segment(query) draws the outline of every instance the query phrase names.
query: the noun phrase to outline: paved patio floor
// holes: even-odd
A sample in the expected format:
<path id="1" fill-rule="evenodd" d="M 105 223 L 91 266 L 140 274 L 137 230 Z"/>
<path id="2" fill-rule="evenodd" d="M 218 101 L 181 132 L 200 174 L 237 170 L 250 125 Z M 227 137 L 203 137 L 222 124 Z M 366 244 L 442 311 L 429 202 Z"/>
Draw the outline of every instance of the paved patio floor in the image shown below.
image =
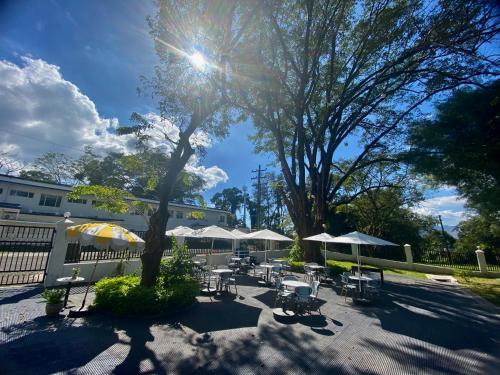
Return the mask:
<path id="1" fill-rule="evenodd" d="M 271 309 L 274 299 L 274 291 L 256 285 L 255 279 L 243 275 L 239 280 L 239 297 L 209 298 L 200 296 L 199 303 L 184 313 L 162 318 L 116 318 L 100 315 L 77 319 L 65 317 L 51 319 L 45 318 L 41 286 L 8 287 L 0 289 L 0 374 L 49 374 L 56 373 L 79 374 L 189 374 L 193 373 L 236 374 L 494 374 L 500 367 L 500 315 L 498 309 L 459 287 L 435 282 L 388 276 L 381 299 L 373 306 L 357 306 L 343 300 L 332 287 L 321 288 L 319 296 L 324 302 L 321 308 L 322 315 L 304 316 L 286 324 L 275 321 Z"/>

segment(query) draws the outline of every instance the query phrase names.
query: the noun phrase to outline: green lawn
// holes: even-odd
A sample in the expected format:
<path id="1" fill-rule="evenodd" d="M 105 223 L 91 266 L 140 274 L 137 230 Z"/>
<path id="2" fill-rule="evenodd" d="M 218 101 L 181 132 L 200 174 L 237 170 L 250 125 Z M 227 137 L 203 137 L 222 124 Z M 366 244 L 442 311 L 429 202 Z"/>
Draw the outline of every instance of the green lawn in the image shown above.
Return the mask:
<path id="1" fill-rule="evenodd" d="M 464 276 L 455 276 L 458 282 L 483 298 L 489 301 L 498 306 L 500 306 L 500 278 L 495 278 Z"/>
<path id="2" fill-rule="evenodd" d="M 328 260 L 327 265 L 333 270 L 334 274 L 340 274 L 343 272 L 350 272 L 353 265 L 357 264 L 353 262 L 347 261 Z M 413 271 L 391 268 L 383 268 L 385 274 L 389 274 L 417 278 L 424 279 L 426 278 L 425 273 Z M 304 262 L 291 262 L 292 269 L 297 272 L 303 272 Z M 362 266 L 367 267 L 367 264 Z"/>

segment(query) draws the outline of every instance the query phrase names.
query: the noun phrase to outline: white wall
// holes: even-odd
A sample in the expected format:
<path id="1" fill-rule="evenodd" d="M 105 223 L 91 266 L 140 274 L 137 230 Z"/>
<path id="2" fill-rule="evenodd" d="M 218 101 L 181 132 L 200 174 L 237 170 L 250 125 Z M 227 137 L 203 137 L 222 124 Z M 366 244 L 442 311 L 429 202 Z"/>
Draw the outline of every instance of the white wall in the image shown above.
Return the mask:
<path id="1" fill-rule="evenodd" d="M 432 274 L 454 275 L 455 269 L 451 268 L 415 263 L 410 263 L 391 260 L 368 257 L 360 256 L 361 263 L 367 265 L 386 268 L 392 268 L 408 270 Z M 344 260 L 356 262 L 354 255 L 335 252 L 327 251 L 327 259 L 338 260 Z M 500 273 L 496 272 L 488 272 L 489 276 L 499 277 Z M 482 274 L 478 271 L 473 271 L 473 274 Z"/>

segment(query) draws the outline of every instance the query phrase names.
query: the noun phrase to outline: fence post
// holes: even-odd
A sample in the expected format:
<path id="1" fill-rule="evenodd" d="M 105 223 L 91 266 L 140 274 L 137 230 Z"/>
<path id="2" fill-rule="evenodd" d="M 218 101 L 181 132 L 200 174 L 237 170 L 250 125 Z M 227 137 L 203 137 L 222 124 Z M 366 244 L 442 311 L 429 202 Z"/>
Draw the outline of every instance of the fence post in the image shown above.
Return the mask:
<path id="1" fill-rule="evenodd" d="M 56 279 L 63 276 L 62 272 L 66 254 L 67 247 L 66 234 L 66 229 L 75 223 L 67 218 L 56 223 L 55 230 L 56 231 L 53 240 L 52 247 L 47 264 L 46 275 L 44 283 L 44 287 L 57 286 Z"/>
<path id="2" fill-rule="evenodd" d="M 411 246 L 410 244 L 405 244 L 404 247 L 406 262 L 412 264 L 413 262 L 413 257 L 412 253 Z"/>
<path id="3" fill-rule="evenodd" d="M 487 265 L 484 253 L 483 249 L 482 251 L 479 246 L 477 246 L 477 250 L 475 251 L 477 258 L 479 269 L 480 272 L 483 273 L 487 273 Z"/>

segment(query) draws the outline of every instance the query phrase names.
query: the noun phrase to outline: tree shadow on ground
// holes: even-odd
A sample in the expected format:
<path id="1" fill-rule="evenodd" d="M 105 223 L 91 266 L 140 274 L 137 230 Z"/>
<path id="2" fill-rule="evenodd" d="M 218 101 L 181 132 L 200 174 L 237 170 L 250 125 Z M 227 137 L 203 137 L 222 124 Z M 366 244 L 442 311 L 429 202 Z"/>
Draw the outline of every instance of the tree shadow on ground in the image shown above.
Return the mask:
<path id="1" fill-rule="evenodd" d="M 256 327 L 262 310 L 257 307 L 251 306 L 231 300 L 227 300 L 219 302 L 202 302 L 197 304 L 196 307 L 184 313 L 179 314 L 167 320 L 172 324 L 180 324 L 186 326 L 199 333 L 227 330 L 246 327 Z"/>
<path id="2" fill-rule="evenodd" d="M 331 364 L 331 357 L 325 358 L 325 352 L 318 347 L 315 342 L 315 335 L 311 333 L 299 333 L 284 326 L 266 326 L 262 327 L 257 335 L 248 335 L 233 341 L 225 340 L 221 342 L 211 339 L 201 343 L 197 341 L 196 335 L 191 335 L 189 339 L 197 348 L 194 354 L 178 362 L 173 371 L 183 374 L 193 373 L 214 374 L 233 374 L 237 372 L 242 372 L 268 374 L 287 374 L 291 371 L 297 373 L 334 374 L 343 374 L 349 371 L 341 365 Z M 335 349 L 330 347 L 327 356 L 335 356 Z"/>
<path id="3" fill-rule="evenodd" d="M 383 329 L 453 350 L 474 349 L 489 351 L 497 345 L 496 341 L 500 334 L 500 319 L 492 313 L 482 310 L 466 295 L 458 290 L 448 289 L 443 286 L 435 286 L 428 283 L 410 284 L 387 283 L 379 300 L 372 306 L 353 305 L 353 307 L 362 313 L 378 318 Z"/>
<path id="4" fill-rule="evenodd" d="M 50 319 L 46 317 L 39 317 L 32 320 L 2 328 L 2 332 L 8 333 L 9 341 L 0 346 L 0 373 L 8 374 L 20 368 L 24 369 L 26 373 L 47 374 L 66 371 L 83 366 L 118 341 L 118 337 L 110 326 L 98 324 L 83 324 L 73 325 L 72 319 Z"/>
<path id="5" fill-rule="evenodd" d="M 119 375 L 124 374 L 136 374 L 143 373 L 141 370 L 141 361 L 149 360 L 154 369 L 148 372 L 152 374 L 164 375 L 166 372 L 161 361 L 157 356 L 156 353 L 147 346 L 147 342 L 153 342 L 155 338 L 151 333 L 150 326 L 147 321 L 136 324 L 126 324 L 122 326 L 125 333 L 130 339 L 129 345 L 130 349 L 126 357 L 123 362 L 114 368 L 113 373 Z"/>
<path id="6" fill-rule="evenodd" d="M 21 290 L 21 288 L 0 288 L 0 305 L 4 305 L 17 303 L 23 300 L 26 300 L 32 297 L 42 294 L 44 289 L 42 285 L 36 285 L 32 286 L 23 286 Z"/>

